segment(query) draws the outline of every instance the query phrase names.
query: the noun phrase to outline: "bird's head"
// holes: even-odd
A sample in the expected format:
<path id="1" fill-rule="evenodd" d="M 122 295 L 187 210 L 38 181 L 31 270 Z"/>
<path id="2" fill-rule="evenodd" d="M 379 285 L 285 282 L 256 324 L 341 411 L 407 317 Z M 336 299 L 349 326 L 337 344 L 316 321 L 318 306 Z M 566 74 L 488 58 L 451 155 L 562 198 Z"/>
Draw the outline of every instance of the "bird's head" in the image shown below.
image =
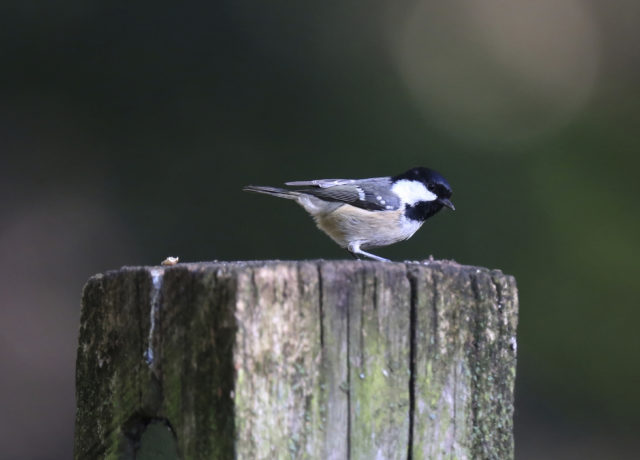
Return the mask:
<path id="1" fill-rule="evenodd" d="M 392 177 L 392 189 L 400 198 L 406 206 L 407 217 L 416 220 L 425 220 L 436 213 L 445 206 L 453 210 L 456 210 L 450 199 L 452 195 L 452 190 L 450 185 L 446 179 L 436 171 L 425 167 L 415 167 L 399 175 Z"/>

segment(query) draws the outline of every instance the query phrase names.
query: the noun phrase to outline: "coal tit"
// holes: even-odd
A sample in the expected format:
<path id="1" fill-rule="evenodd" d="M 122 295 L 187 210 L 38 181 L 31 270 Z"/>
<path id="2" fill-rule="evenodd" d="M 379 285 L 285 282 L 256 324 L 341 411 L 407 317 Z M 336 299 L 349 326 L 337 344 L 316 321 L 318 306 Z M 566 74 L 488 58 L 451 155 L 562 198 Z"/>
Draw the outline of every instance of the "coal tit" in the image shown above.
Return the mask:
<path id="1" fill-rule="evenodd" d="M 396 176 L 361 179 L 327 179 L 287 182 L 290 189 L 251 185 L 244 187 L 245 191 L 261 193 L 294 200 L 304 208 L 314 219 L 318 227 L 342 247 L 347 249 L 355 256 L 362 255 L 378 261 L 388 260 L 364 251 L 363 249 L 385 246 L 408 239 L 421 227 L 425 220 L 437 213 L 445 206 L 455 211 L 454 205 L 450 200 L 452 190 L 446 179 L 434 170 L 422 167 L 417 167 Z"/>

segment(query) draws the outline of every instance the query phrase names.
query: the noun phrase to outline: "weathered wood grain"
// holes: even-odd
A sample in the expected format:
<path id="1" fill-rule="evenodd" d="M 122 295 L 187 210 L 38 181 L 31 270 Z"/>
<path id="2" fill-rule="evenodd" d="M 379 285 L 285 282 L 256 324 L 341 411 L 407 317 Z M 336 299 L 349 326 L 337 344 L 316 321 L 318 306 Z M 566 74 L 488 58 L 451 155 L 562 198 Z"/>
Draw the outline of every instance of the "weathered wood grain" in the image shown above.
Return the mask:
<path id="1" fill-rule="evenodd" d="M 171 267 L 124 268 L 91 278 L 84 289 L 77 366 L 76 458 L 319 458 L 323 459 L 464 458 L 513 458 L 512 427 L 517 293 L 514 279 L 499 272 L 447 262 L 385 263 L 362 261 L 316 261 L 294 262 L 253 262 L 181 264 Z"/>

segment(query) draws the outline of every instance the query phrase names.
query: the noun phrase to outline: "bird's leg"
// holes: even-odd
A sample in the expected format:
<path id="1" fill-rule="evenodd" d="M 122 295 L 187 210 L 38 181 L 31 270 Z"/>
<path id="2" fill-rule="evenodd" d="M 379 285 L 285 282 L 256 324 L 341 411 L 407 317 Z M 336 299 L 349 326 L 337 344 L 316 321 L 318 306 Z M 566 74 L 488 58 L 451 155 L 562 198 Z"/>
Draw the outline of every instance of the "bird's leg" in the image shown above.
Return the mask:
<path id="1" fill-rule="evenodd" d="M 366 252 L 361 250 L 360 253 L 361 254 L 374 260 L 375 260 L 383 262 L 390 262 L 390 260 L 373 254 Z"/>
<path id="2" fill-rule="evenodd" d="M 357 255 L 361 255 L 370 258 L 374 260 L 385 262 L 389 262 L 389 259 L 383 258 L 367 252 L 363 251 L 360 247 L 360 243 L 350 243 L 348 246 L 348 251 L 352 253 L 357 259 Z"/>

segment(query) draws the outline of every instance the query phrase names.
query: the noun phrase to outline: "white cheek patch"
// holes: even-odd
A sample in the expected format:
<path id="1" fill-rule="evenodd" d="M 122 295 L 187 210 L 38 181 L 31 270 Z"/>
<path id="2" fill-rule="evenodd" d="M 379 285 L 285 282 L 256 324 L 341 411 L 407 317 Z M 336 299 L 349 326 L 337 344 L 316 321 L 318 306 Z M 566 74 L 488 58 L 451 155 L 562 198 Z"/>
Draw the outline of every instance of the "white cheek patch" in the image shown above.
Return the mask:
<path id="1" fill-rule="evenodd" d="M 425 185 L 420 182 L 402 179 L 404 180 L 397 181 L 392 187 L 392 191 L 406 204 L 413 205 L 422 201 L 433 201 L 437 199 L 438 196 L 428 190 Z"/>

